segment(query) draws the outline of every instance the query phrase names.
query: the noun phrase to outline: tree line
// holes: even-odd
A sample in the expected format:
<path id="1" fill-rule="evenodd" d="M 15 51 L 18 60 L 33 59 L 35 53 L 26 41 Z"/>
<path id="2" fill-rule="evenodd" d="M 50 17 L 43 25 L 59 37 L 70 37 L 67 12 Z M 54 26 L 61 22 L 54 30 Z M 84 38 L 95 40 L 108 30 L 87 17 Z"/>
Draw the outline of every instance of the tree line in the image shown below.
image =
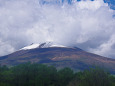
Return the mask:
<path id="1" fill-rule="evenodd" d="M 35 64 L 27 63 L 26 64 L 22 64 L 15 66 L 8 68 L 10 67 L 4 66 L 0 66 L 0 86 L 115 86 L 115 76 L 110 74 L 102 69 L 98 68 L 94 68 L 86 70 L 79 72 L 75 72 L 71 69 L 69 68 L 65 68 L 58 70 L 54 67 L 52 66 L 48 66 L 43 64 L 39 64 L 33 63 Z"/>

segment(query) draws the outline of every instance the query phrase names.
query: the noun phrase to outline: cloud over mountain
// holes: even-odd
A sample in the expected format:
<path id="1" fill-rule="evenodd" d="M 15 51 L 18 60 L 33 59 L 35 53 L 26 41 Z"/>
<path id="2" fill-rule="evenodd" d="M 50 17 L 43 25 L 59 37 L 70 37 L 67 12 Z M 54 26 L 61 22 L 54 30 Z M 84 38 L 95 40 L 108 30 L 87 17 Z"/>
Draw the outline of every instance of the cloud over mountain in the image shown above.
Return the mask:
<path id="1" fill-rule="evenodd" d="M 46 41 L 50 41 L 56 44 L 61 44 L 67 46 L 77 46 L 85 50 L 93 52 L 102 55 L 110 57 L 115 57 L 115 52 L 114 54 L 115 48 L 115 18 L 112 16 L 115 15 L 115 11 L 111 9 L 110 8 L 107 3 L 105 3 L 101 0 L 96 0 L 92 1 L 88 0 L 77 2 L 74 0 L 71 3 L 66 1 L 56 0 L 0 0 L 0 55 L 4 55 L 12 52 L 32 43 L 41 43 Z"/>

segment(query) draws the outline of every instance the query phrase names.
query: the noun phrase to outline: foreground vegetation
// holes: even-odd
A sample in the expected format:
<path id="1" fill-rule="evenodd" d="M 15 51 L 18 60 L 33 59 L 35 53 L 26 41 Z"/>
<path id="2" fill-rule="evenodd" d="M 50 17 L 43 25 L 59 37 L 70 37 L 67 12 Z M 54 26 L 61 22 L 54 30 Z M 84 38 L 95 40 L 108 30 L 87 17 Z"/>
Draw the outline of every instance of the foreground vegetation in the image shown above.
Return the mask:
<path id="1" fill-rule="evenodd" d="M 92 69 L 86 70 L 82 72 L 79 72 L 75 73 L 69 68 L 65 68 L 58 71 L 57 70 L 56 68 L 52 66 L 48 66 L 41 64 L 34 64 L 26 63 L 28 64 L 23 64 L 9 68 L 5 66 L 0 66 L 0 86 L 115 86 L 115 77 L 112 75 L 99 68 Z"/>

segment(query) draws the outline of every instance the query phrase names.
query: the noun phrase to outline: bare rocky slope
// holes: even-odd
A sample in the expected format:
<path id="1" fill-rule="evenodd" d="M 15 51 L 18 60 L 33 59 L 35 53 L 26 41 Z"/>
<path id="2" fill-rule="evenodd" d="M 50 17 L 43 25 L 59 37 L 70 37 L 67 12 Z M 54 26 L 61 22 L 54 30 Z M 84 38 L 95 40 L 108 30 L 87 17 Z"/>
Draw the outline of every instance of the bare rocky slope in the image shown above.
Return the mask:
<path id="1" fill-rule="evenodd" d="M 25 49 L 20 50 L 8 55 L 0 57 L 0 64 L 2 65 L 6 65 L 11 66 L 20 64 L 28 62 L 35 63 L 39 63 L 43 64 L 52 65 L 58 68 L 59 69 L 65 67 L 69 67 L 76 71 L 82 70 L 86 69 L 90 67 L 97 66 L 104 68 L 110 71 L 110 72 L 115 74 L 115 59 L 108 58 L 104 57 L 94 54 L 87 52 L 78 48 L 61 47 L 46 47 L 42 48 L 38 47 L 40 48 L 29 49 L 23 50 Z"/>

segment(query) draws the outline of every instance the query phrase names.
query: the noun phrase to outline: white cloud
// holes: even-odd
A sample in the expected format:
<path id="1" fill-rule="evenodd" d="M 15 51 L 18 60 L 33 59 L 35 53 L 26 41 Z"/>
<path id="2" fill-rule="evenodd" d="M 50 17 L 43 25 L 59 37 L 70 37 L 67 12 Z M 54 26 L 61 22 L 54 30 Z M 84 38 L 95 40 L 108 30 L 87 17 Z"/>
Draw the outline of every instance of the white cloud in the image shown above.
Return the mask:
<path id="1" fill-rule="evenodd" d="M 88 0 L 79 2 L 75 2 L 75 0 L 70 6 L 66 3 L 62 4 L 63 3 L 59 4 L 54 3 L 54 1 L 50 1 L 48 0 L 48 3 L 44 4 L 44 5 L 38 2 L 42 0 L 0 0 L 0 38 L 1 40 L 0 45 L 0 55 L 4 55 L 19 49 L 23 47 L 32 43 L 38 43 L 47 41 L 51 41 L 58 44 L 62 44 L 66 46 L 77 46 L 83 49 L 102 55 L 110 57 L 115 57 L 114 50 L 112 46 L 115 44 L 113 41 L 110 41 L 115 34 L 115 20 L 113 17 L 115 11 L 111 9 L 101 0 L 90 1 Z M 3 45 L 1 45 L 2 42 Z M 107 45 L 108 47 L 105 46 Z"/>
<path id="2" fill-rule="evenodd" d="M 115 44 L 115 35 L 112 35 L 108 41 L 104 43 L 103 43 L 98 47 L 95 49 L 91 49 L 91 51 L 94 51 L 92 52 L 105 56 L 109 56 L 107 57 L 111 56 L 115 56 L 114 52 L 115 50 L 112 46 L 114 46 Z"/>
<path id="3" fill-rule="evenodd" d="M 0 49 L 1 47 L 0 52 L 1 55 L 5 55 L 6 53 L 10 53 L 14 51 L 14 48 L 8 43 L 6 42 L 8 41 L 4 42 L 1 40 L 0 41 Z"/>

